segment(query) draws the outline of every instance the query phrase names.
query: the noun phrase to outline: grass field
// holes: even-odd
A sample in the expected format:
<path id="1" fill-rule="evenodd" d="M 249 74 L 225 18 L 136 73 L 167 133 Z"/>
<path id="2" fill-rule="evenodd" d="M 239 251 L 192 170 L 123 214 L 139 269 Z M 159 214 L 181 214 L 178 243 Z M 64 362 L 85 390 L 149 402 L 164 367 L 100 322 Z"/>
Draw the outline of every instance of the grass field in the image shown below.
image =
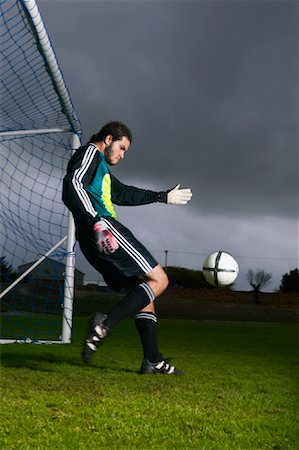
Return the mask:
<path id="1" fill-rule="evenodd" d="M 1 393 L 1 449 L 230 449 L 298 449 L 298 401 L 296 383 L 296 326 L 287 324 L 221 323 L 169 320 L 160 320 L 159 335 L 161 347 L 165 355 L 173 358 L 173 362 L 186 373 L 182 376 L 142 376 L 137 374 L 142 356 L 136 331 L 131 320 L 121 324 L 94 357 L 93 366 L 84 366 L 80 361 L 81 341 L 85 330 L 86 318 L 76 318 L 73 345 L 37 345 L 15 344 L 2 346 Z"/>

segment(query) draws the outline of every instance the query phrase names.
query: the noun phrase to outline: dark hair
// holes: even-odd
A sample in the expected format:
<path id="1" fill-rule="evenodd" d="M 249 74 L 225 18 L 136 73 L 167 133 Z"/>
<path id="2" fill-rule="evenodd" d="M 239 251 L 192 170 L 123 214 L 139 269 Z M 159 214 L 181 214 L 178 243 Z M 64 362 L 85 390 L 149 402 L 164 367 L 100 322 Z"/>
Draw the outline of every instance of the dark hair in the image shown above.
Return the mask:
<path id="1" fill-rule="evenodd" d="M 104 140 L 107 135 L 112 135 L 112 137 L 113 141 L 120 140 L 121 140 L 125 135 L 132 144 L 132 134 L 129 128 L 121 122 L 116 121 L 108 123 L 104 126 L 102 128 L 99 132 L 91 136 L 90 141 L 93 142 L 99 142 Z"/>

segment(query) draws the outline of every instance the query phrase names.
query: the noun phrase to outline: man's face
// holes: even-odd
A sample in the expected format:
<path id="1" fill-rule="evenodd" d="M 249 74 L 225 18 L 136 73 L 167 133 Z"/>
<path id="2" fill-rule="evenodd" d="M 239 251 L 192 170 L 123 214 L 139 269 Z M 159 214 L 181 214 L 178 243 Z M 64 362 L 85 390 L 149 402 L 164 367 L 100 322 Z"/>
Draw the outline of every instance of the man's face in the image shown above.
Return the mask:
<path id="1" fill-rule="evenodd" d="M 114 165 L 124 158 L 125 154 L 128 150 L 130 145 L 130 142 L 128 138 L 124 136 L 120 140 L 112 141 L 110 145 L 107 146 L 104 150 L 104 155 L 105 159 L 109 165 Z"/>

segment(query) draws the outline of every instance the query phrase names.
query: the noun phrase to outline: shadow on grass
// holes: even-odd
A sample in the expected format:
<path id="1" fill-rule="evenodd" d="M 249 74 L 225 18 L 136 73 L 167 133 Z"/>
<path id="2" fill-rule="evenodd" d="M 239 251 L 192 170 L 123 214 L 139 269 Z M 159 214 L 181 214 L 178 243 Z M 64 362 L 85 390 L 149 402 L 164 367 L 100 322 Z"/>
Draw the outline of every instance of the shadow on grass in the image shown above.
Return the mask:
<path id="1" fill-rule="evenodd" d="M 131 373 L 139 373 L 134 370 L 122 367 L 113 367 L 113 365 L 103 364 L 100 365 L 94 364 L 87 365 L 80 361 L 78 356 L 50 354 L 45 355 L 43 354 L 25 354 L 18 351 L 11 352 L 3 355 L 1 355 L 1 366 L 9 368 L 23 368 L 35 371 L 48 372 L 57 372 L 57 365 L 68 365 L 82 369 L 83 367 L 87 370 L 94 369 L 108 371 Z"/>

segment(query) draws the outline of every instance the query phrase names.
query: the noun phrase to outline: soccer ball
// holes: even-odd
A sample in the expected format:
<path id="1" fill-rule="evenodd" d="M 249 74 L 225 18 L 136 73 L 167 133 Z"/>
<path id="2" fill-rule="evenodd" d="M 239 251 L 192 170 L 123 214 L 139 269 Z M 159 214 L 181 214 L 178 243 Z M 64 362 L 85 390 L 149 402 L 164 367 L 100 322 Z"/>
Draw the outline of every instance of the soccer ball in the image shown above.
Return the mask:
<path id="1" fill-rule="evenodd" d="M 234 258 L 228 253 L 223 251 L 218 251 L 208 255 L 203 264 L 203 274 L 207 282 L 212 285 L 218 287 L 223 287 L 231 285 L 235 281 L 237 277 L 239 272 L 239 268 L 238 264 Z"/>

